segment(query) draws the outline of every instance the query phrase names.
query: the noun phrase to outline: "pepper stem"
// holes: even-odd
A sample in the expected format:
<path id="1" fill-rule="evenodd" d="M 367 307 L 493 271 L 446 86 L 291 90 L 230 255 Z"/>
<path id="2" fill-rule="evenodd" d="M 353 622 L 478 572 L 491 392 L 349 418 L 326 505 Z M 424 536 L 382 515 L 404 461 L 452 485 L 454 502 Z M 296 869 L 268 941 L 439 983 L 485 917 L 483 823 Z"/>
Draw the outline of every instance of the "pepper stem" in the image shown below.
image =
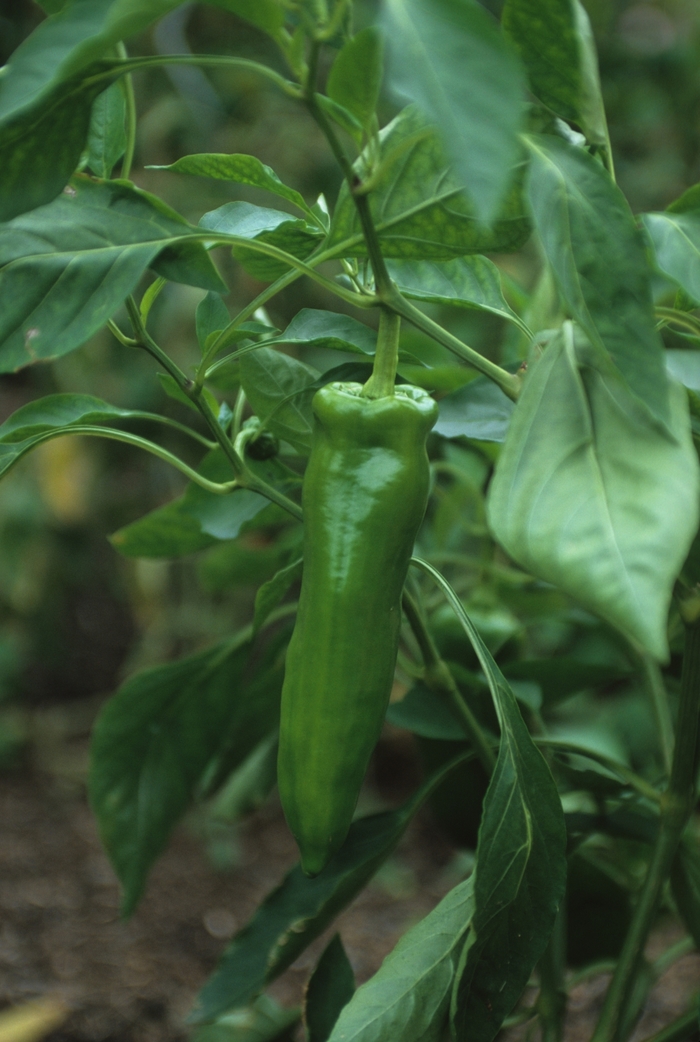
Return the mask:
<path id="1" fill-rule="evenodd" d="M 392 396 L 394 392 L 394 386 L 398 361 L 401 318 L 398 314 L 382 306 L 380 313 L 378 336 L 373 371 L 363 388 L 362 395 L 373 399 Z"/>

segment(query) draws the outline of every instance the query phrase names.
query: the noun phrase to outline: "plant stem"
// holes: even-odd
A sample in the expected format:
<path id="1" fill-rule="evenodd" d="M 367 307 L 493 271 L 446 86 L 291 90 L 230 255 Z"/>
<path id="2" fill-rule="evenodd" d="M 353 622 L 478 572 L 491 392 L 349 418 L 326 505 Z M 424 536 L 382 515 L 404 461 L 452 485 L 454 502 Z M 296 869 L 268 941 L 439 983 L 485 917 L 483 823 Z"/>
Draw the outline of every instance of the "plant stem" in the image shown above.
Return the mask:
<path id="1" fill-rule="evenodd" d="M 154 67 L 172 64 L 217 67 L 235 67 L 255 72 L 275 83 L 285 94 L 296 99 L 300 97 L 299 87 L 267 66 L 249 59 L 227 56 L 186 54 L 182 55 L 167 54 L 123 59 L 102 59 L 101 64 L 104 70 L 97 73 L 86 80 L 87 84 L 113 79 L 115 73 L 122 75 L 137 69 Z"/>
<path id="2" fill-rule="evenodd" d="M 700 620 L 687 626 L 682 672 L 680 701 L 671 774 L 667 789 L 662 796 L 659 833 L 631 925 L 623 946 L 592 1042 L 614 1042 L 617 1038 L 618 1026 L 625 1022 L 645 944 L 657 911 L 663 885 L 668 878 L 681 836 L 693 809 L 695 790 L 695 774 L 700 706 Z"/>
<path id="3" fill-rule="evenodd" d="M 563 903 L 557 914 L 552 934 L 539 964 L 540 990 L 536 1005 L 540 1019 L 542 1042 L 561 1042 L 567 1001 L 567 993 L 565 983 L 566 941 L 566 919 Z"/>
<path id="4" fill-rule="evenodd" d="M 698 1003 L 696 997 L 691 1007 L 668 1025 L 652 1036 L 648 1037 L 644 1042 L 688 1042 L 696 1036 L 698 1024 Z"/>
<path id="5" fill-rule="evenodd" d="M 130 175 L 134 156 L 136 140 L 137 116 L 132 74 L 127 73 L 122 80 L 122 88 L 124 95 L 126 107 L 126 145 L 120 173 L 121 178 L 128 179 Z M 117 44 L 118 58 L 129 60 L 126 48 L 122 41 Z"/>
<path id="6" fill-rule="evenodd" d="M 467 737 L 472 744 L 477 757 L 489 776 L 493 773 L 496 761 L 496 756 L 487 737 L 460 692 L 448 666 L 441 658 L 433 640 L 426 626 L 417 603 L 408 591 L 404 589 L 402 605 L 421 652 L 425 666 L 424 682 L 428 688 L 443 697 L 447 697 L 459 717 Z"/>
<path id="7" fill-rule="evenodd" d="M 663 324 L 674 323 L 688 330 L 697 337 L 700 336 L 700 320 L 694 316 L 676 309 L 657 306 L 655 309 L 656 316 L 663 320 Z"/>
<path id="8" fill-rule="evenodd" d="M 658 737 L 666 775 L 670 776 L 672 770 L 674 737 L 672 721 L 668 701 L 668 697 L 662 674 L 657 662 L 647 654 L 641 654 L 640 659 L 651 701 L 658 733 Z"/>
<path id="9" fill-rule="evenodd" d="M 399 353 L 399 341 L 401 322 L 401 317 L 388 309 L 382 308 L 380 312 L 380 317 L 376 351 L 372 373 L 365 385 L 362 392 L 363 396 L 373 399 L 393 396 Z"/>

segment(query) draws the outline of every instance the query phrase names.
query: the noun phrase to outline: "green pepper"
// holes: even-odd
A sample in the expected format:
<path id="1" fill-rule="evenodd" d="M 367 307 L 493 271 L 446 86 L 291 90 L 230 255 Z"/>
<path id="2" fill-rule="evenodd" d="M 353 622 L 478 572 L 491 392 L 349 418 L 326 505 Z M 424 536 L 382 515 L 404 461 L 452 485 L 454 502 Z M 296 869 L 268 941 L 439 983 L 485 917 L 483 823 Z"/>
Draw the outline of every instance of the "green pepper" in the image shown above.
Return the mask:
<path id="1" fill-rule="evenodd" d="M 313 401 L 315 421 L 311 455 L 303 483 L 304 563 L 298 615 L 287 655 L 282 699 L 278 772 L 279 791 L 286 818 L 300 848 L 304 872 L 317 875 L 341 845 L 350 825 L 367 764 L 381 729 L 393 682 L 401 619 L 401 597 L 415 538 L 425 512 L 429 488 L 429 465 L 425 447 L 427 435 L 437 419 L 437 405 L 423 389 L 399 385 L 392 396 L 370 399 L 358 383 L 335 383 L 318 390 Z"/>

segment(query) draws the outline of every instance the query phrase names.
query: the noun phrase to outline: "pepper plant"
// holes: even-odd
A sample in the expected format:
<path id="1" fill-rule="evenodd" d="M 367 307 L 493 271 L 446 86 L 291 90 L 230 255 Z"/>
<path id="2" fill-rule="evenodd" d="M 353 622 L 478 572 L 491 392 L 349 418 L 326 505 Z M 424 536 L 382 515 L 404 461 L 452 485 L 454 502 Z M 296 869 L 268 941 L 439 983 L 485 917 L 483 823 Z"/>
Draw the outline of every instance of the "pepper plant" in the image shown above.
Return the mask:
<path id="1" fill-rule="evenodd" d="M 136 909 L 152 865 L 190 802 L 273 787 L 281 710 L 278 786 L 303 858 L 229 945 L 192 1012 L 199 1036 L 252 1023 L 260 1041 L 294 1031 L 300 1011 L 278 1009 L 264 992 L 374 876 L 424 801 L 448 795 L 458 833 L 474 823 L 475 870 L 402 939 L 374 977 L 357 989 L 339 936 L 330 941 L 308 984 L 303 1029 L 311 1042 L 462 1039 L 489 1042 L 504 1025 L 538 1018 L 545 1040 L 563 1036 L 575 890 L 582 865 L 617 886 L 628 915 L 606 963 L 612 974 L 593 1042 L 620 1042 L 630 1036 L 660 969 L 700 940 L 700 848 L 696 826 L 700 684 L 697 418 L 700 408 L 700 189 L 692 187 L 664 212 L 634 216 L 616 182 L 591 30 L 580 0 L 506 0 L 499 21 L 475 0 L 382 0 L 372 22 L 348 0 L 211 0 L 273 40 L 279 60 L 269 65 L 230 55 L 129 55 L 128 40 L 178 6 L 177 0 L 45 0 L 46 19 L 13 54 L 0 77 L 0 372 L 8 373 L 71 353 L 106 324 L 125 351 L 144 350 L 158 363 L 167 393 L 190 406 L 190 422 L 115 405 L 85 394 L 51 394 L 17 410 L 0 427 L 0 472 L 6 473 L 32 448 L 63 434 L 112 439 L 159 457 L 189 480 L 184 495 L 113 534 L 113 546 L 125 555 L 175 557 L 232 544 L 245 529 L 273 532 L 278 570 L 259 587 L 250 624 L 214 646 L 130 677 L 105 705 L 93 736 L 90 793 L 104 843 L 123 887 L 125 915 Z M 321 130 L 342 181 L 336 200 L 307 200 L 254 155 L 183 155 L 171 171 L 266 190 L 280 209 L 233 201 L 203 215 L 196 226 L 129 180 L 137 131 L 132 72 L 174 63 L 247 70 L 302 107 Z M 656 746 L 637 763 L 561 730 L 561 706 L 579 691 L 608 688 L 633 674 L 646 686 Z M 513 653 L 469 607 L 479 579 L 514 606 L 520 591 L 569 615 L 568 632 L 596 631 L 610 653 L 599 662 L 572 654 L 550 657 L 524 642 Z M 400 808 L 351 820 L 365 769 L 384 718 L 415 733 L 427 767 L 423 786 Z M 170 280 L 205 292 L 195 315 L 200 354 L 184 369 L 152 335 L 151 308 Z M 509 328 L 498 364 L 434 319 L 437 308 L 488 312 Z M 301 278 L 322 286 L 342 310 L 301 309 L 283 331 L 273 326 L 265 305 Z M 227 285 L 211 258 L 219 246 L 266 287 L 234 316 L 226 306 Z M 653 965 L 643 951 L 662 904 L 674 908 L 689 936 Z M 411 328 L 453 354 L 458 365 L 422 365 L 405 346 Z M 540 275 L 529 293 L 507 276 L 507 254 L 536 250 Z M 157 440 L 164 423 L 195 443 L 202 461 L 194 467 Z M 308 348 L 330 348 L 348 359 L 322 372 L 297 358 Z M 697 1001 L 658 1037 L 683 1039 L 697 1029 Z M 388 705 L 398 654 L 404 697 Z M 426 438 L 434 472 L 427 521 L 419 532 L 428 496 Z M 684 347 L 667 350 L 661 335 L 673 327 Z"/>

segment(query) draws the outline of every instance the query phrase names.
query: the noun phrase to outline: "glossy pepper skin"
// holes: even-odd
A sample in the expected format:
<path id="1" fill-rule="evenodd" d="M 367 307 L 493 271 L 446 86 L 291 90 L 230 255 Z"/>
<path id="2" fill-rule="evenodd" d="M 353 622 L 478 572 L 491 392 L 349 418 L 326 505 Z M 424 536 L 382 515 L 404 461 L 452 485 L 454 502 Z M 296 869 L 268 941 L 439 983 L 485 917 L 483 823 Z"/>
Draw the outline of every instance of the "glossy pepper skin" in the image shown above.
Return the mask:
<path id="1" fill-rule="evenodd" d="M 303 485 L 304 566 L 298 615 L 287 655 L 282 697 L 278 775 L 279 790 L 285 815 L 300 848 L 303 870 L 311 876 L 320 872 L 345 839 L 368 762 L 381 729 L 393 681 L 401 618 L 401 597 L 415 538 L 425 512 L 429 488 L 429 465 L 425 446 L 427 435 L 437 419 L 437 405 L 423 389 L 399 386 L 394 396 L 374 399 L 361 396 L 361 384 L 331 384 L 318 391 L 313 402 L 315 421 L 312 450 Z"/>

